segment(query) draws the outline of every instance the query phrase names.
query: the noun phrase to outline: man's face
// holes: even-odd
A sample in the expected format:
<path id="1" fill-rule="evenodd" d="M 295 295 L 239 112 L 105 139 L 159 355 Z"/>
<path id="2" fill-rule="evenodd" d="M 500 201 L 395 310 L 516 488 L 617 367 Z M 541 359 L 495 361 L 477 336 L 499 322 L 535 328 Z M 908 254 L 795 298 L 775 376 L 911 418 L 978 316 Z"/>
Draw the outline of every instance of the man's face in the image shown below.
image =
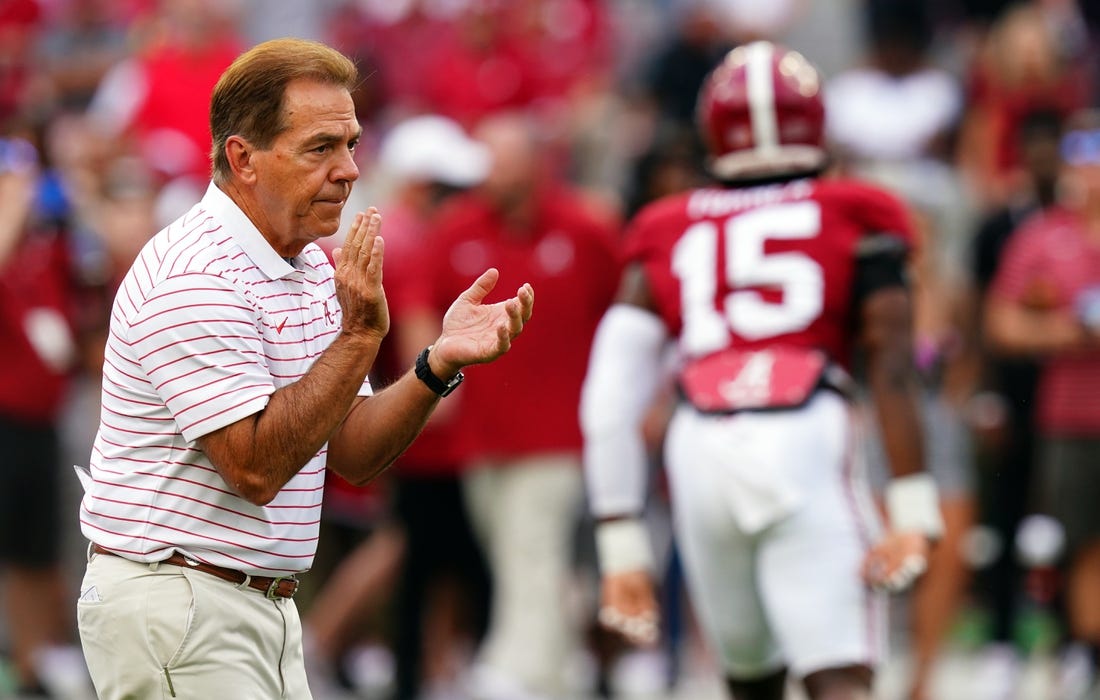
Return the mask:
<path id="1" fill-rule="evenodd" d="M 338 230 L 342 208 L 359 173 L 352 154 L 361 134 L 350 93 L 343 87 L 298 79 L 287 86 L 284 101 L 284 115 L 288 128 L 275 138 L 270 149 L 254 152 L 256 178 L 255 193 L 260 210 L 253 219 L 277 252 L 286 257 L 297 255 L 305 245 L 321 237 L 330 236 Z"/>

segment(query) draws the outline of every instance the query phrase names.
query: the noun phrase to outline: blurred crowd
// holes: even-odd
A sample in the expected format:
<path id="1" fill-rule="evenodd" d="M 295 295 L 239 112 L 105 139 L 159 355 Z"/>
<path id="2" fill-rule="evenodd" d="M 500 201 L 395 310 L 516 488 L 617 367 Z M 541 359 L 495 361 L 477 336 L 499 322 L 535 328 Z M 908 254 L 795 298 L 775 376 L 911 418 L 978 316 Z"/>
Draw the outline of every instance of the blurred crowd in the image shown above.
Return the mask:
<path id="1" fill-rule="evenodd" d="M 914 263 L 917 358 L 926 389 L 925 423 L 948 530 L 926 578 L 897 604 L 899 647 L 912 659 L 907 698 L 931 698 L 928 680 L 945 647 L 964 638 L 981 653 L 989 698 L 1010 698 L 1015 670 L 1036 649 L 1056 656 L 1061 688 L 1095 677 L 1100 645 L 1100 552 L 1068 539 L 1065 524 L 1035 512 L 1034 495 L 1050 457 L 1038 438 L 1049 433 L 1081 440 L 1082 459 L 1100 469 L 1100 418 L 1065 426 L 1040 396 L 1044 370 L 1065 351 L 1100 372 L 1100 350 L 1032 346 L 989 332 L 989 290 L 1012 296 L 998 274 L 1015 231 L 1076 191 L 1062 177 L 1068 156 L 1099 155 L 1100 2 L 1070 0 L 258 0 L 0 0 L 0 333 L 6 360 L 0 368 L 0 427 L 7 460 L 31 466 L 32 480 L 0 474 L 0 696 L 80 697 L 79 653 L 73 654 L 73 557 L 82 558 L 68 460 L 85 460 L 97 420 L 102 348 L 116 284 L 146 240 L 203 194 L 209 171 L 208 97 L 218 77 L 240 51 L 260 41 L 289 34 L 324 41 L 356 59 L 362 78 L 355 105 L 365 133 L 357 152 L 361 175 L 344 215 L 376 204 L 385 216 L 386 286 L 393 326 L 371 381 L 381 387 L 411 366 L 449 300 L 491 261 L 500 267 L 505 294 L 527 280 L 537 289 L 538 308 L 523 344 L 494 366 L 471 369 L 466 385 L 443 403 L 424 434 L 386 475 L 362 489 L 329 479 L 318 559 L 298 598 L 315 696 L 419 698 L 536 698 L 628 695 L 631 689 L 673 687 L 699 650 L 680 582 L 674 541 L 662 549 L 666 613 L 660 648 L 643 654 L 626 651 L 594 627 L 595 571 L 584 499 L 576 408 L 591 336 L 617 285 L 616 242 L 624 222 L 648 201 L 707 182 L 692 115 L 702 77 L 731 47 L 758 38 L 774 39 L 802 52 L 824 72 L 833 169 L 878 181 L 903 196 L 918 219 L 922 247 Z M 668 406 L 663 402 L 652 410 L 652 528 L 667 535 L 658 447 Z M 1040 310 L 1057 302 L 1038 282 L 1012 297 Z M 1100 285 L 1100 255 L 1080 274 Z M 1100 301 L 1080 312 L 1100 326 Z"/>

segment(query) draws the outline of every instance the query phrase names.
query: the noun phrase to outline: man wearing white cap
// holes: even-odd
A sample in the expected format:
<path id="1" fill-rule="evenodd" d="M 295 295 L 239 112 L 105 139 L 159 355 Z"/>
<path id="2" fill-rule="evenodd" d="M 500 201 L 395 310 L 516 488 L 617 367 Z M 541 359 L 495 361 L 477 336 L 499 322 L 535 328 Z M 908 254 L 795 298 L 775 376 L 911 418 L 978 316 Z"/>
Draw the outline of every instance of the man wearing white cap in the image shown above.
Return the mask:
<path id="1" fill-rule="evenodd" d="M 416 442 L 403 453 L 382 487 L 391 492 L 382 497 L 394 511 L 354 552 L 345 556 L 314 604 L 306 621 L 315 661 L 337 663 L 369 600 L 389 601 L 377 590 L 399 570 L 394 647 L 396 667 L 395 698 L 418 697 L 422 681 L 437 687 L 454 683 L 459 670 L 448 666 L 457 645 L 463 645 L 456 633 L 477 637 L 481 627 L 488 585 L 484 562 L 472 537 L 457 475 L 462 460 L 451 420 L 462 401 L 460 392 L 442 404 Z M 426 114 L 400 121 L 384 135 L 377 154 L 376 180 L 386 191 L 386 290 L 392 329 L 372 371 L 372 381 L 384 386 L 400 377 L 405 359 L 433 340 L 430 335 L 439 315 L 409 308 L 409 296 L 425 281 L 424 254 L 431 249 L 432 219 L 450 197 L 483 180 L 491 164 L 487 148 L 468 137 L 459 124 L 443 116 Z M 338 480 L 330 480 L 326 494 L 347 495 L 340 503 L 357 504 L 370 497 Z M 467 611 L 462 621 L 456 619 L 460 606 Z M 364 573 L 379 572 L 369 583 Z M 378 521 L 377 512 L 366 519 Z"/>

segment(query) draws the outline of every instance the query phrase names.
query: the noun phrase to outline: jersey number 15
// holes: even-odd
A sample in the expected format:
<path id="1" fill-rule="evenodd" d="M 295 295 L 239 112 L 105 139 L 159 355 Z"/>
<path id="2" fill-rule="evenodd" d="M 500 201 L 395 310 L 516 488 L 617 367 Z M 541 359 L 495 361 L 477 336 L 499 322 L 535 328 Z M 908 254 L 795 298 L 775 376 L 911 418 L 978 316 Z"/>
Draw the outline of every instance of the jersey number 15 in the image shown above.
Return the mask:
<path id="1" fill-rule="evenodd" d="M 745 340 L 759 340 L 805 329 L 822 314 L 824 306 L 824 275 L 821 265 L 806 254 L 795 251 L 767 253 L 764 246 L 768 240 L 811 239 L 819 235 L 821 227 L 820 205 L 813 201 L 801 201 L 766 206 L 731 216 L 722 223 L 724 236 L 720 236 L 719 222 L 701 221 L 689 227 L 673 247 L 672 272 L 680 281 L 683 324 L 681 349 L 697 357 L 729 346 L 731 331 Z M 730 292 L 718 300 L 718 277 L 723 272 Z M 719 242 L 725 245 L 725 270 L 720 272 L 717 263 Z M 766 299 L 760 289 L 771 289 L 780 291 L 777 301 Z"/>

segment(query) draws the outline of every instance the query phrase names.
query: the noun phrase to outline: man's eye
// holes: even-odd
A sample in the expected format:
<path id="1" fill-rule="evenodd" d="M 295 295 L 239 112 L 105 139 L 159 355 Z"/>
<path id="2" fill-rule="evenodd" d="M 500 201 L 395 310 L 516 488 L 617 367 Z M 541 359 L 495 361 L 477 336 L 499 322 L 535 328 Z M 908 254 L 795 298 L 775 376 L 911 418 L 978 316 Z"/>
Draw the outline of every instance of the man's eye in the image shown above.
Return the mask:
<path id="1" fill-rule="evenodd" d="M 321 154 L 327 153 L 332 147 L 328 144 L 324 144 L 313 148 L 313 152 Z"/>
<path id="2" fill-rule="evenodd" d="M 359 142 L 358 140 L 355 140 L 350 142 L 348 146 L 349 150 L 349 151 L 354 152 L 358 146 Z"/>

